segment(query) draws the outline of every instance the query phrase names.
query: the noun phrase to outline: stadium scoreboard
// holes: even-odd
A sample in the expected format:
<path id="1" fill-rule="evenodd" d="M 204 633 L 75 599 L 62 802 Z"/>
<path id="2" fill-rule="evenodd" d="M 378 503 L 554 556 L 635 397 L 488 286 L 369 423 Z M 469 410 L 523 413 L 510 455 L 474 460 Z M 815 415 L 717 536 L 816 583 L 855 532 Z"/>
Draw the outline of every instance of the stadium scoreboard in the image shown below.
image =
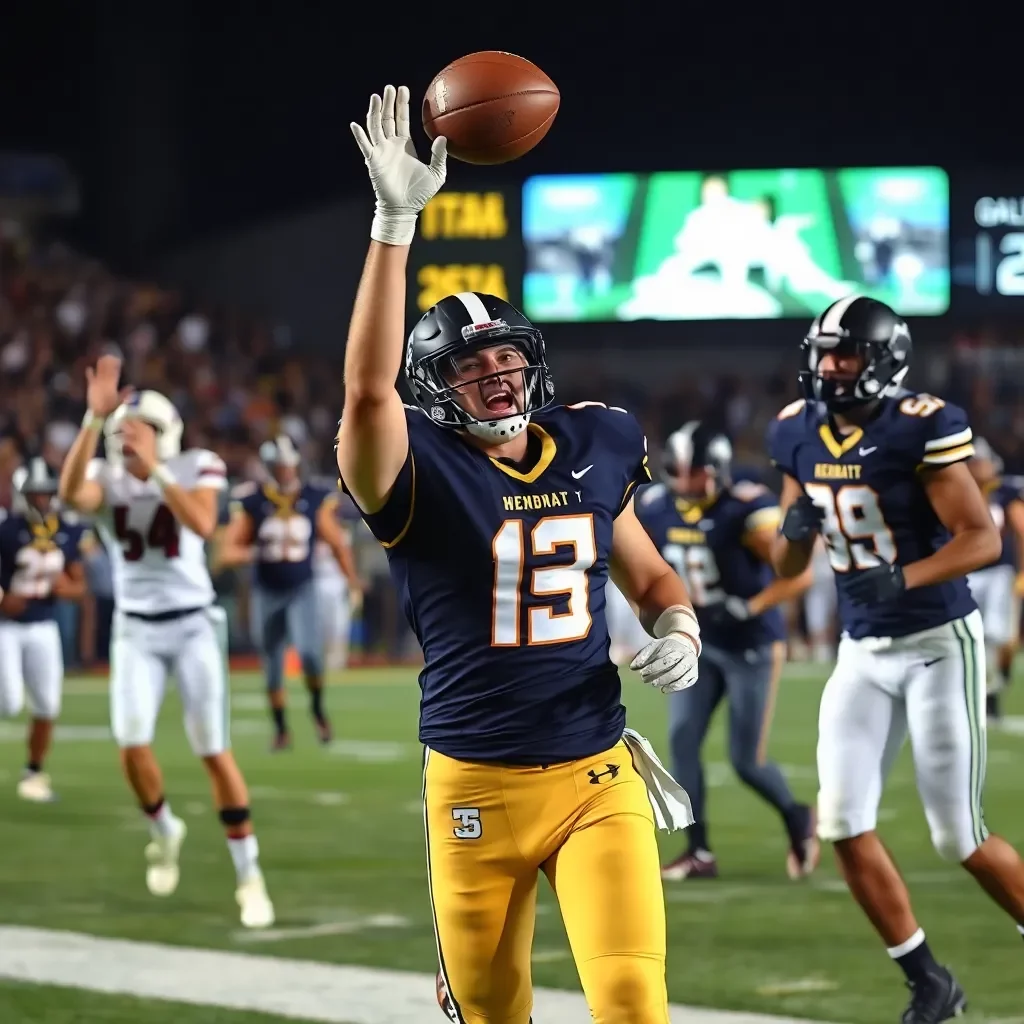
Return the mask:
<path id="1" fill-rule="evenodd" d="M 521 306 L 523 263 L 523 250 L 521 236 L 521 186 L 517 183 L 509 187 L 489 187 L 485 189 L 442 191 L 429 202 L 420 217 L 418 233 L 411 250 L 409 285 L 409 316 L 417 318 L 444 296 L 463 291 L 487 292 Z"/>

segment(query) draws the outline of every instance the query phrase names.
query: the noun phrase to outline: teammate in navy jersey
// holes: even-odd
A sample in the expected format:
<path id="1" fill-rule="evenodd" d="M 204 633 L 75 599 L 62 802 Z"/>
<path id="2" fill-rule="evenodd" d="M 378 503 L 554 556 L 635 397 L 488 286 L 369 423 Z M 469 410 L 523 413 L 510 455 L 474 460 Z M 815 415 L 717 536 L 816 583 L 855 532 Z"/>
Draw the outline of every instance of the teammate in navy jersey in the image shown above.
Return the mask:
<path id="1" fill-rule="evenodd" d="M 1018 644 L 1021 609 L 1020 598 L 1024 583 L 1019 567 L 1024 564 L 1024 490 L 1019 479 L 1002 478 L 1003 462 L 984 439 L 975 438 L 975 456 L 969 463 L 972 472 L 988 501 L 991 515 L 1002 537 L 1002 550 L 995 562 L 971 573 L 968 579 L 972 594 L 981 612 L 986 648 L 988 680 L 987 712 L 990 724 L 1001 719 L 1001 694 L 1011 680 L 1013 663 Z"/>
<path id="2" fill-rule="evenodd" d="M 345 353 L 345 402 L 338 435 L 338 463 L 344 485 L 387 553 L 392 575 L 422 649 L 420 738 L 425 745 L 424 794 L 428 876 L 440 964 L 439 999 L 450 1019 L 468 1024 L 528 1024 L 532 1007 L 531 953 L 539 872 L 544 871 L 557 896 L 593 1019 L 669 1024 L 665 976 L 665 915 L 654 822 L 677 827 L 692 820 L 686 795 L 660 765 L 646 741 L 626 729 L 618 673 L 610 661 L 603 592 L 611 571 L 656 639 L 632 661 L 644 682 L 669 693 L 696 681 L 700 633 L 684 585 L 650 541 L 633 512 L 633 488 L 649 478 L 644 434 L 629 413 L 596 405 L 555 407 L 543 336 L 519 311 L 498 297 L 471 293 L 448 296 L 426 311 L 403 345 L 408 250 L 418 214 L 445 177 L 445 139 L 435 140 L 430 165 L 417 161 L 409 135 L 409 94 L 389 87 L 371 99 L 366 131 L 353 124 L 378 200 Z M 395 384 L 402 367 L 416 408 L 405 408 Z"/>
<path id="3" fill-rule="evenodd" d="M 263 486 L 244 484 L 233 492 L 228 525 L 222 535 L 217 564 L 225 568 L 248 563 L 254 565 L 250 622 L 263 658 L 268 698 L 275 730 L 273 750 L 285 749 L 291 744 L 286 717 L 286 693 L 283 685 L 285 652 L 289 641 L 297 650 L 310 697 L 310 709 L 321 742 L 328 743 L 333 735 L 323 703 L 323 671 L 324 641 L 312 563 L 315 540 L 323 540 L 330 548 L 340 568 L 356 590 L 359 586 L 349 544 L 334 514 L 338 496 L 331 489 L 305 482 L 299 477 L 300 457 L 291 439 L 283 435 L 263 444 L 260 454 L 274 481 Z"/>
<path id="4" fill-rule="evenodd" d="M 771 548 L 780 520 L 777 498 L 763 484 L 732 478 L 732 445 L 726 436 L 709 425 L 693 420 L 669 436 L 662 462 L 667 482 L 649 486 L 637 497 L 636 513 L 653 542 L 685 581 L 701 626 L 703 647 L 698 685 L 670 696 L 670 736 L 674 774 L 691 798 L 695 822 L 687 831 L 688 849 L 661 869 L 663 879 L 716 878 L 718 870 L 708 837 L 701 749 L 715 711 L 724 699 L 729 705 L 728 751 L 738 777 L 780 812 L 788 836 L 787 872 L 794 881 L 811 873 L 820 859 L 813 810 L 795 799 L 779 766 L 766 758 L 772 712 L 785 655 L 785 630 L 779 604 L 798 597 L 810 583 L 810 569 L 792 580 L 778 580 L 770 566 Z"/>
<path id="5" fill-rule="evenodd" d="M 86 593 L 82 557 L 91 537 L 86 528 L 58 511 L 56 501 L 57 481 L 41 457 L 16 470 L 12 481 L 17 499 L 14 512 L 0 522 L 0 652 L 0 717 L 18 716 L 25 702 L 26 690 L 31 715 L 27 764 L 18 786 L 19 797 L 41 803 L 54 799 L 50 778 L 43 766 L 50 747 L 54 723 L 60 712 L 64 668 L 61 637 L 56 619 L 56 600 L 79 600 Z"/>
<path id="6" fill-rule="evenodd" d="M 878 806 L 887 772 L 909 732 L 918 788 L 936 851 L 965 868 L 1024 931 L 1024 864 L 1011 846 L 987 830 L 982 807 L 986 757 L 984 648 L 981 621 L 964 576 L 997 558 L 1002 544 L 984 499 L 966 464 L 975 451 L 964 411 L 930 395 L 902 388 L 909 365 L 911 341 L 908 325 L 886 305 L 860 296 L 834 302 L 812 325 L 802 347 L 804 398 L 782 410 L 769 433 L 771 457 L 784 476 L 781 504 L 785 518 L 772 555 L 779 575 L 792 576 L 805 570 L 818 533 L 824 536 L 836 578 L 843 635 L 834 670 L 822 694 L 817 752 L 819 837 L 833 843 L 839 866 L 852 893 L 907 976 L 912 993 L 903 1024 L 932 1024 L 962 1013 L 967 999 L 951 973 L 935 961 L 914 915 L 905 883 L 876 833 Z"/>

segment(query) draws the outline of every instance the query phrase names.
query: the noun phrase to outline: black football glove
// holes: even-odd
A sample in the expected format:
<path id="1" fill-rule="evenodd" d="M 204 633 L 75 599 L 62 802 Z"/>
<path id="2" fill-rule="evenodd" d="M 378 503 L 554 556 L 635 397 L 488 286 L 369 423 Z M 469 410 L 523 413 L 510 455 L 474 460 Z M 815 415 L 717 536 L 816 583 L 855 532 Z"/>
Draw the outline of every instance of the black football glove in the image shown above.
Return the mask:
<path id="1" fill-rule="evenodd" d="M 846 585 L 846 592 L 850 599 L 858 603 L 867 605 L 892 601 L 898 598 L 906 589 L 904 574 L 901 566 L 894 564 L 884 564 L 861 572 L 852 577 Z"/>
<path id="2" fill-rule="evenodd" d="M 813 539 L 820 531 L 824 520 L 824 509 L 814 503 L 808 495 L 802 495 L 791 504 L 786 513 L 780 531 L 783 537 L 792 542 L 806 542 Z"/>

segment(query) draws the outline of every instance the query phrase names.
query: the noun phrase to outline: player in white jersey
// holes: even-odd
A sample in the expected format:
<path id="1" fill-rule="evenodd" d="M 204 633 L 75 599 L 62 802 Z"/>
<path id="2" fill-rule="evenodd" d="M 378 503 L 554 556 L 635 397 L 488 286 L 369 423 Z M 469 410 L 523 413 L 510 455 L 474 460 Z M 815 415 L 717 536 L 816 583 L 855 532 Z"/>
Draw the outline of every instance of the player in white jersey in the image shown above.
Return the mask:
<path id="1" fill-rule="evenodd" d="M 59 493 L 63 501 L 94 517 L 112 563 L 115 609 L 111 643 L 111 720 L 124 772 L 149 821 L 152 840 L 146 848 L 148 889 L 156 896 L 173 894 L 179 879 L 179 852 L 187 830 L 166 801 L 162 773 L 151 746 L 168 675 L 174 673 L 182 702 L 185 730 L 191 747 L 205 765 L 237 875 L 236 897 L 244 926 L 257 928 L 272 925 L 274 914 L 259 865 L 257 841 L 251 825 L 247 786 L 230 750 L 225 615 L 214 603 L 214 591 L 206 564 L 205 543 L 216 527 L 218 494 L 226 485 L 225 465 L 214 453 L 203 450 L 180 451 L 183 423 L 170 401 L 155 391 L 118 392 L 121 360 L 105 354 L 87 374 L 87 415 L 62 469 Z M 101 430 L 105 434 L 106 459 L 94 458 Z"/>

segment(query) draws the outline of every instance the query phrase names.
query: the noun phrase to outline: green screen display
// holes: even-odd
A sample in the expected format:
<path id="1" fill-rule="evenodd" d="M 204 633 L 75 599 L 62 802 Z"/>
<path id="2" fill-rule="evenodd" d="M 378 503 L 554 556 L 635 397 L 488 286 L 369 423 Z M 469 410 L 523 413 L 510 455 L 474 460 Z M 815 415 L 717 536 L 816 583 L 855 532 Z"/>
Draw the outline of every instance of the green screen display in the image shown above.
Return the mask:
<path id="1" fill-rule="evenodd" d="M 810 318 L 835 299 L 857 292 L 885 301 L 904 315 L 939 315 L 948 310 L 950 287 L 948 244 L 949 206 L 947 175 L 937 167 L 789 170 L 538 176 L 526 180 L 523 190 L 522 219 L 526 262 L 523 293 L 524 313 L 536 321 L 583 321 Z"/>

